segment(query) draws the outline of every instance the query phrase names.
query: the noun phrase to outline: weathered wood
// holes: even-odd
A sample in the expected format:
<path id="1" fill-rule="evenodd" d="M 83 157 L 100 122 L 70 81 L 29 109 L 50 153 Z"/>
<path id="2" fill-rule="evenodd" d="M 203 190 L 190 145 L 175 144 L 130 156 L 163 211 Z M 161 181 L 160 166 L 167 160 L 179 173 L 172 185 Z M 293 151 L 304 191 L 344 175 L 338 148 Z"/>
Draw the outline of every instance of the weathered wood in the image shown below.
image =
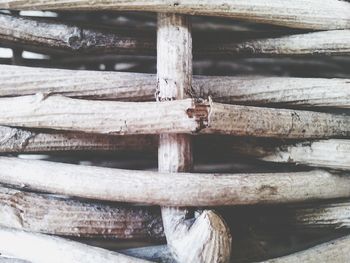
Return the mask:
<path id="1" fill-rule="evenodd" d="M 96 263 L 101 262 L 142 263 L 151 262 L 145 260 L 134 258 L 99 248 L 86 245 L 77 242 L 65 240 L 66 239 L 40 234 L 36 234 L 23 231 L 4 228 L 0 228 L 0 253 L 6 255 L 36 263 L 44 263 L 51 262 L 55 263 L 92 262 Z"/>
<path id="2" fill-rule="evenodd" d="M 68 1 L 58 0 L 48 0 L 38 2 L 34 0 L 29 1 L 11 0 L 0 0 L 0 8 L 4 9 L 27 10 L 109 10 L 132 11 L 140 11 L 163 12 L 197 15 L 221 16 L 250 21 L 273 24 L 298 28 L 321 29 L 345 29 L 350 27 L 350 4 L 344 1 L 330 0 L 320 2 L 316 0 L 307 1 L 303 0 L 294 0 L 293 4 L 289 4 L 282 0 L 268 2 L 261 0 L 248 1 L 242 0 L 222 0 L 214 2 L 210 0 L 203 1 L 185 0 L 178 1 L 172 0 L 141 0 L 137 1 L 131 0 L 126 1 L 114 0 L 107 0 L 96 2 L 93 4 L 88 0 L 74 0 Z"/>
<path id="3" fill-rule="evenodd" d="M 117 136 L 79 133 L 65 132 L 60 132 L 36 131 L 0 126 L 0 152 L 5 153 L 23 153 L 46 152 L 79 151 L 98 151 L 143 152 L 155 152 L 157 147 L 158 141 L 156 137 L 144 135 L 145 136 Z"/>
<path id="4" fill-rule="evenodd" d="M 55 95 L 48 97 L 42 94 L 34 96 L 28 96 L 0 99 L 0 125 L 33 128 L 44 128 L 106 134 L 125 135 L 144 134 L 179 133 L 195 133 L 239 135 L 245 135 L 262 137 L 305 138 L 350 137 L 350 117 L 341 115 L 304 111 L 264 108 L 234 105 L 229 105 L 210 102 L 199 103 L 191 99 L 162 102 L 141 102 L 135 103 L 103 101 L 90 101 L 67 98 Z"/>
<path id="5" fill-rule="evenodd" d="M 271 162 L 294 163 L 318 167 L 325 167 L 335 169 L 350 170 L 350 141 L 348 140 L 335 139 L 315 141 L 309 141 L 290 144 L 285 144 L 285 142 L 280 142 L 279 145 L 270 144 L 265 141 L 261 142 L 258 140 L 254 140 L 243 141 L 234 139 L 231 145 L 234 152 L 251 156 L 256 157 L 262 160 Z"/>
<path id="6" fill-rule="evenodd" d="M 169 247 L 175 259 L 181 263 L 194 262 L 198 262 L 202 263 L 209 262 L 229 262 L 230 257 L 231 241 L 229 230 L 223 221 L 217 214 L 212 211 L 205 211 L 196 219 L 189 219 L 191 216 L 189 210 L 181 208 L 167 207 L 162 207 L 162 215 L 165 233 Z M 192 46 L 191 25 L 188 17 L 174 14 L 158 14 L 157 45 L 157 84 L 158 84 L 156 96 L 157 100 L 164 101 L 184 98 L 186 94 L 190 94 L 192 79 Z M 161 134 L 159 140 L 159 148 L 158 155 L 159 171 L 168 173 L 185 172 L 190 172 L 192 168 L 192 145 L 191 138 L 186 134 Z"/>
<path id="7" fill-rule="evenodd" d="M 65 236 L 88 237 L 122 239 L 151 239 L 155 240 L 163 238 L 163 228 L 162 223 L 158 209 L 143 207 L 133 207 L 113 206 L 102 204 L 90 203 L 45 195 L 36 194 L 0 187 L 0 225 L 3 227 L 15 228 L 20 230 Z"/>
<path id="8" fill-rule="evenodd" d="M 350 197 L 350 190 L 348 186 L 350 178 L 344 174 L 332 173 L 324 171 L 318 171 L 286 173 L 240 174 L 206 174 L 176 173 L 172 174 L 147 171 L 134 171 L 97 167 L 55 163 L 42 161 L 0 157 L 0 182 L 19 187 L 59 194 L 102 200 L 155 204 L 166 206 L 211 206 L 270 203 L 285 203 Z"/>
<path id="9" fill-rule="evenodd" d="M 253 77 L 194 76 L 191 93 L 185 94 L 197 98 L 207 98 L 211 96 L 216 102 L 250 105 L 285 105 L 299 107 L 323 107 L 350 108 L 350 80 L 344 79 L 303 78 L 273 77 Z M 75 98 L 129 101 L 150 101 L 154 99 L 157 84 L 156 77 L 151 74 L 88 71 L 77 71 L 0 65 L 0 80 L 2 84 L 0 90 L 0 97 L 31 95 L 38 93 L 51 94 L 58 94 Z"/>
<path id="10" fill-rule="evenodd" d="M 349 258 L 350 246 L 350 236 L 345 236 L 347 237 L 340 238 L 314 247 L 304 251 L 298 252 L 297 253 L 282 257 L 265 261 L 263 262 L 274 263 L 288 263 L 301 262 L 316 263 L 320 262 L 339 263 L 347 262 Z"/>
<path id="11" fill-rule="evenodd" d="M 40 19 L 25 18 L 3 14 L 0 14 L 0 37 L 2 44 L 14 44 L 18 46 L 28 46 L 35 51 L 39 50 L 52 49 L 56 52 L 62 52 L 64 51 L 84 53 L 99 53 L 110 52 L 116 54 L 128 54 L 141 53 L 144 55 L 155 55 L 155 44 L 153 38 L 148 37 L 144 34 L 135 36 L 129 33 L 117 32 L 81 27 L 63 23 Z"/>

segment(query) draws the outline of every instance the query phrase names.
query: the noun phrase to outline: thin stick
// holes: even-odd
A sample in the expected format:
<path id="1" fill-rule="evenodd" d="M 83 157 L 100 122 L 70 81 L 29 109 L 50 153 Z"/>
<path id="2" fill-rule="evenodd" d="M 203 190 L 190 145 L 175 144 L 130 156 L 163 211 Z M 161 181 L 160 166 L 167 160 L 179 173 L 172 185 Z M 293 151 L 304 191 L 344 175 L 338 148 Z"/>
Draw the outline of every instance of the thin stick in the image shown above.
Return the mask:
<path id="1" fill-rule="evenodd" d="M 194 76 L 191 92 L 184 95 L 207 99 L 210 95 L 216 102 L 251 105 L 284 105 L 300 107 L 323 107 L 350 108 L 350 80 L 346 79 L 269 77 L 238 77 Z M 51 94 L 58 94 L 75 98 L 128 101 L 152 101 L 156 92 L 157 81 L 155 75 L 149 74 L 93 71 L 79 71 L 0 65 L 0 78 L 1 84 L 0 97 L 31 95 L 38 93 Z"/>
<path id="2" fill-rule="evenodd" d="M 93 203 L 89 203 L 61 198 L 53 197 L 46 195 L 34 194 L 2 187 L 0 187 L 0 226 L 14 228 L 22 230 L 65 236 L 125 239 L 159 239 L 163 238 L 163 229 L 159 211 L 151 208 L 114 206 Z"/>
<path id="3" fill-rule="evenodd" d="M 131 0 L 124 1 L 116 0 L 105 0 L 96 2 L 93 4 L 88 0 L 72 0 L 68 1 L 64 0 L 45 0 L 39 2 L 35 0 L 26 1 L 14 0 L 2 0 L 0 3 L 0 9 L 31 10 L 109 10 L 132 11 L 144 11 L 159 12 L 178 13 L 196 15 L 201 15 L 220 16 L 256 22 L 273 24 L 290 27 L 327 30 L 328 29 L 345 29 L 350 27 L 349 22 L 350 4 L 344 1 L 332 0 L 326 0 L 321 3 L 317 0 L 308 1 L 302 0 L 295 0 L 291 5 L 282 0 L 272 0 L 268 1 L 258 0 L 249 1 L 241 0 L 225 0 L 213 1 L 209 0 L 201 1 L 181 0 L 183 1 L 165 0 L 141 0 L 137 1 Z"/>
<path id="4" fill-rule="evenodd" d="M 190 211 L 185 209 L 170 207 L 162 207 L 162 215 L 165 233 L 169 247 L 176 260 L 181 263 L 194 262 L 229 262 L 231 245 L 231 238 L 227 227 L 221 218 L 211 211 L 206 211 L 199 216 L 196 220 L 189 220 L 190 215 Z M 157 99 L 163 101 L 178 99 L 183 99 L 185 95 L 190 93 L 192 78 L 192 46 L 191 25 L 188 17 L 171 14 L 158 14 L 157 75 L 157 80 L 158 86 L 157 95 Z M 159 140 L 159 149 L 158 153 L 159 171 L 168 173 L 185 172 L 191 171 L 192 167 L 192 143 L 189 135 L 183 134 L 161 134 Z"/>
<path id="5" fill-rule="evenodd" d="M 151 262 L 144 260 L 134 258 L 99 248 L 93 247 L 76 242 L 66 240 L 62 238 L 54 237 L 41 234 L 37 234 L 5 228 L 0 228 L 0 251 L 2 254 L 37 263 L 42 263 L 51 262 L 55 263 L 92 262 L 96 263 L 109 262 L 134 263 Z"/>
<path id="6" fill-rule="evenodd" d="M 155 204 L 166 206 L 211 206 L 270 203 L 285 203 L 350 197 L 350 190 L 347 186 L 350 179 L 342 174 L 331 173 L 324 171 L 318 171 L 287 173 L 241 174 L 203 174 L 181 173 L 177 174 L 159 173 L 148 171 L 133 171 L 107 168 L 56 163 L 42 161 L 0 157 L 0 183 L 42 191 L 71 196 L 113 201 Z"/>

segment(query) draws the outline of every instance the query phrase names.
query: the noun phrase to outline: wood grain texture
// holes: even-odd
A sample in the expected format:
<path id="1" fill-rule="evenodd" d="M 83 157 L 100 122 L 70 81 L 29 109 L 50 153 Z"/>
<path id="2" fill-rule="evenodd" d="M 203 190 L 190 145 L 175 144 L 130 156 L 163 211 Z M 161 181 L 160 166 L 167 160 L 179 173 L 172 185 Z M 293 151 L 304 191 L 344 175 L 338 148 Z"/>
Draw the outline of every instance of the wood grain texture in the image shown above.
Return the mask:
<path id="1" fill-rule="evenodd" d="M 42 94 L 37 95 L 0 99 L 0 125 L 19 127 L 79 131 L 89 133 L 111 134 L 118 135 L 177 133 L 193 133 L 220 134 L 247 136 L 288 138 L 315 138 L 350 137 L 350 120 L 349 116 L 315 112 L 265 108 L 214 103 L 210 101 L 199 103 L 191 99 L 161 102 L 141 102 L 135 103 L 103 101 L 88 101 L 68 98 L 56 95 L 47 97 Z"/>
<path id="2" fill-rule="evenodd" d="M 263 262 L 274 263 L 286 263 L 303 262 L 316 263 L 320 262 L 331 263 L 340 263 L 347 262 L 349 257 L 350 243 L 350 236 L 345 237 L 341 238 L 310 248 L 310 249 L 286 256 L 278 258 L 265 261 Z"/>
<path id="3" fill-rule="evenodd" d="M 348 185 L 350 179 L 346 174 L 332 173 L 319 170 L 307 172 L 253 174 L 222 174 L 162 173 L 147 171 L 133 171 L 98 167 L 56 163 L 41 161 L 0 157 L 0 183 L 41 191 L 72 196 L 111 201 L 130 202 L 184 207 L 189 206 L 212 206 L 250 204 L 285 203 L 338 198 L 345 198 L 350 196 Z"/>
<path id="4" fill-rule="evenodd" d="M 228 227 L 224 223 L 222 218 L 212 211 L 205 211 L 196 219 L 192 218 L 191 213 L 188 209 L 172 207 L 162 207 L 162 215 L 165 233 L 170 250 L 176 260 L 181 263 L 198 262 L 202 263 L 209 262 L 225 263 L 230 261 L 231 238 Z M 164 101 L 182 99 L 191 92 L 192 76 L 192 44 L 191 23 L 189 17 L 173 14 L 158 14 L 157 43 L 157 90 L 156 97 L 158 101 Z M 186 134 L 161 134 L 159 138 L 158 163 L 160 172 L 166 173 L 189 172 L 192 170 L 192 141 L 190 136 Z"/>
<path id="5" fill-rule="evenodd" d="M 36 263 L 45 263 L 50 262 L 55 263 L 92 262 L 96 263 L 101 262 L 142 263 L 151 262 L 145 260 L 134 258 L 99 248 L 86 245 L 77 242 L 65 240 L 66 239 L 40 234 L 36 234 L 23 231 L 6 228 L 0 228 L 0 252 L 4 255 L 11 256 L 20 259 Z"/>
<path id="6" fill-rule="evenodd" d="M 237 141 L 232 143 L 232 147 L 233 151 L 250 156 L 256 157 L 264 161 L 284 163 L 293 163 L 317 167 L 324 167 L 343 170 L 350 170 L 350 140 L 330 139 L 330 140 L 308 141 L 291 144 L 286 144 L 282 142 L 276 146 L 267 144 L 267 142 L 251 141 L 246 142 L 244 141 Z"/>
<path id="7" fill-rule="evenodd" d="M 147 239 L 159 240 L 163 238 L 163 228 L 162 223 L 158 209 L 143 207 L 138 207 L 114 206 L 94 203 L 90 203 L 63 198 L 54 197 L 47 195 L 34 194 L 22 191 L 0 187 L 0 226 L 35 232 L 65 236 L 77 237 L 104 238 L 128 240 Z"/>
<path id="8" fill-rule="evenodd" d="M 140 0 L 136 1 L 132 0 L 123 1 L 119 0 L 105 0 L 92 3 L 88 0 L 72 0 L 68 1 L 60 0 L 47 0 L 38 2 L 34 0 L 27 1 L 15 0 L 0 0 L 0 8 L 4 9 L 27 10 L 105 10 L 138 11 L 163 12 L 188 14 L 193 15 L 206 15 L 227 17 L 249 21 L 279 25 L 297 28 L 304 28 L 321 30 L 334 29 L 345 29 L 350 27 L 350 4 L 344 1 L 332 0 L 328 0 L 320 2 L 316 0 L 304 1 L 306 0 L 295 0 L 292 5 L 284 0 L 272 1 L 255 0 L 251 1 L 239 0 L 222 0 L 214 2 L 210 0 L 203 1 L 189 0 Z"/>
<path id="9" fill-rule="evenodd" d="M 245 77 L 201 76 L 194 76 L 191 91 L 186 96 L 205 99 L 212 97 L 214 101 L 223 103 L 251 105 L 270 105 L 294 107 L 321 107 L 350 108 L 350 79 L 304 78 L 274 77 L 259 77 L 255 76 Z M 134 73 L 66 70 L 0 65 L 0 80 L 2 84 L 0 90 L 0 97 L 6 97 L 32 95 L 37 93 L 62 95 L 75 98 L 127 101 L 153 101 L 156 93 L 157 80 L 155 75 L 150 74 Z"/>

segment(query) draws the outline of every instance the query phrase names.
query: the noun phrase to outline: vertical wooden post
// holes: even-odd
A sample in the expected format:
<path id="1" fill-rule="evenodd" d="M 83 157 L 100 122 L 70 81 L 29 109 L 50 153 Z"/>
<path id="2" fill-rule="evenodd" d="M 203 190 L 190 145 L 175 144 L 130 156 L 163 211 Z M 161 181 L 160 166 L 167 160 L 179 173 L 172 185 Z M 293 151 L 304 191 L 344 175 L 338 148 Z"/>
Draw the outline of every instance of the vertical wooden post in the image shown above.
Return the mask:
<path id="1" fill-rule="evenodd" d="M 229 262 L 231 247 L 231 237 L 228 228 L 219 215 L 212 211 L 205 211 L 195 219 L 193 211 L 183 208 L 162 207 L 162 215 L 165 232 L 169 248 L 176 260 L 181 263 L 200 263 L 209 262 L 214 263 L 218 262 L 223 263 Z M 189 17 L 183 15 L 169 14 L 158 14 L 157 66 L 158 88 L 156 96 L 158 101 L 162 101 L 179 99 L 183 99 L 186 94 L 190 95 L 192 76 L 192 43 L 191 28 Z M 179 172 L 188 172 L 192 170 L 192 144 L 190 135 L 180 134 L 164 134 L 160 136 L 158 157 L 159 167 L 159 171 L 172 173 Z"/>

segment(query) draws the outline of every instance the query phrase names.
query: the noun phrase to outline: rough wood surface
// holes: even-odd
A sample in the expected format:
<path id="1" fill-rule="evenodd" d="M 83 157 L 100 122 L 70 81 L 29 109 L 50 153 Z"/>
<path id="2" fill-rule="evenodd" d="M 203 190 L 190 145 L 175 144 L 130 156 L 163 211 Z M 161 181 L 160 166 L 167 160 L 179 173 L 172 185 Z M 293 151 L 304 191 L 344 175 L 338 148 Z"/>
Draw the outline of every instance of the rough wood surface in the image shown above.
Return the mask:
<path id="1" fill-rule="evenodd" d="M 155 55 L 155 49 L 154 40 L 144 34 L 135 36 L 121 32 L 116 32 L 104 30 L 100 30 L 51 21 L 40 19 L 35 19 L 25 18 L 3 14 L 0 14 L 0 37 L 2 44 L 14 44 L 18 46 L 28 46 L 36 51 L 48 49 L 57 52 L 67 51 L 71 52 L 90 53 L 99 53 L 110 52 L 116 54 L 128 54 L 141 53 L 144 55 Z"/>
<path id="2" fill-rule="evenodd" d="M 196 219 L 191 219 L 191 212 L 185 208 L 166 207 L 162 207 L 162 215 L 165 233 L 168 245 L 175 259 L 181 263 L 187 263 L 194 262 L 203 263 L 208 262 L 225 263 L 230 261 L 231 238 L 228 227 L 224 223 L 222 218 L 212 211 L 205 211 Z M 156 98 L 160 101 L 165 101 L 179 99 L 183 99 L 186 94 L 190 94 L 192 79 L 192 46 L 191 23 L 188 17 L 174 14 L 158 14 L 157 43 L 157 89 Z M 161 134 L 159 140 L 159 148 L 158 155 L 159 171 L 164 173 L 190 172 L 192 168 L 192 144 L 191 137 L 186 134 Z"/>
<path id="3" fill-rule="evenodd" d="M 48 53 L 72 52 L 77 53 L 100 53 L 151 55 L 156 55 L 156 43 L 153 31 L 148 31 L 144 33 L 139 30 L 121 30 L 117 31 L 109 29 L 95 29 L 91 27 L 67 24 L 60 21 L 53 21 L 0 14 L 0 37 L 2 44 L 20 46 L 30 50 Z M 234 31 L 224 36 L 219 33 L 213 34 L 214 39 L 209 35 L 211 33 L 194 35 L 194 54 L 202 57 L 209 56 L 228 56 L 291 55 L 349 54 L 350 48 L 349 42 L 350 34 L 350 30 L 331 30 L 329 31 L 298 34 L 282 37 L 275 33 L 276 36 L 270 32 L 263 34 L 254 33 L 250 32 L 249 41 L 245 40 L 242 31 L 240 37 L 241 41 L 237 41 Z M 254 39 L 255 34 L 258 39 Z"/>
<path id="4" fill-rule="evenodd" d="M 318 167 L 325 167 L 335 169 L 350 170 L 350 140 L 332 139 L 329 140 L 311 141 L 302 142 L 291 144 L 286 144 L 282 142 L 277 146 L 272 145 L 265 141 L 263 142 L 248 140 L 250 141 L 235 140 L 231 143 L 233 151 L 238 153 L 256 157 L 262 160 L 271 162 L 294 163 Z"/>
<path id="5" fill-rule="evenodd" d="M 0 182 L 18 187 L 59 194 L 102 200 L 155 204 L 166 206 L 212 206 L 229 205 L 296 202 L 350 197 L 350 191 L 348 185 L 350 179 L 347 175 L 318 170 L 307 172 L 279 173 L 249 174 L 208 174 L 176 173 L 172 174 L 147 171 L 133 171 L 117 169 L 57 163 L 42 161 L 0 157 Z"/>
<path id="6" fill-rule="evenodd" d="M 263 262 L 274 263 L 288 263 L 301 262 L 316 263 L 320 262 L 331 263 L 340 263 L 347 262 L 349 258 L 350 246 L 350 236 L 345 237 L 341 238 L 310 248 L 310 249 L 286 256 L 278 258 L 265 261 Z"/>
<path id="7" fill-rule="evenodd" d="M 151 262 L 145 260 L 134 258 L 99 248 L 86 245 L 77 242 L 65 240 L 66 239 L 40 234 L 36 234 L 23 231 L 6 228 L 0 228 L 0 250 L 1 254 L 29 261 L 35 263 L 45 263 L 50 262 L 55 263 L 92 262 L 97 263 L 102 262 L 141 263 Z"/>
<path id="8" fill-rule="evenodd" d="M 155 240 L 163 238 L 163 228 L 162 223 L 158 209 L 143 207 L 138 207 L 114 206 L 94 203 L 90 203 L 45 195 L 35 194 L 7 188 L 0 187 L 0 225 L 3 227 L 15 228 L 20 230 L 65 236 L 123 239 L 151 239 Z"/>
<path id="9" fill-rule="evenodd" d="M 225 134 L 229 135 L 290 138 L 315 138 L 350 137 L 350 120 L 349 116 L 317 112 L 230 105 L 208 102 L 197 102 L 191 99 L 161 102 L 140 102 L 136 103 L 103 101 L 88 101 L 68 98 L 56 95 L 48 97 L 42 94 L 37 95 L 0 99 L 0 125 L 20 127 L 78 131 L 90 133 L 95 133 L 121 135 L 175 133 L 186 133 Z"/>
<path id="10" fill-rule="evenodd" d="M 272 77 L 259 77 L 255 76 L 245 77 L 199 76 L 194 76 L 191 92 L 187 94 L 195 98 L 202 98 L 207 99 L 210 95 L 216 102 L 250 105 L 285 105 L 299 107 L 323 107 L 350 108 L 350 80 L 344 79 L 304 78 Z M 0 65 L 0 80 L 2 84 L 0 90 L 0 97 L 31 95 L 38 93 L 51 94 L 57 94 L 76 98 L 129 101 L 153 101 L 157 85 L 156 76 L 150 74 L 92 71 L 79 71 Z"/>
<path id="11" fill-rule="evenodd" d="M 136 1 L 132 0 L 125 1 L 115 0 L 106 0 L 92 3 L 88 0 L 72 0 L 68 1 L 60 0 L 47 0 L 39 2 L 35 0 L 26 1 L 14 0 L 0 0 L 0 8 L 4 9 L 27 10 L 107 10 L 134 11 L 143 11 L 160 12 L 179 13 L 195 15 L 200 15 L 221 16 L 250 21 L 273 24 L 298 28 L 321 29 L 345 29 L 350 27 L 350 4 L 344 1 L 332 0 L 321 1 L 315 0 L 296 0 L 291 4 L 283 0 L 266 1 L 260 0 L 247 1 L 243 0 L 224 0 L 214 1 L 208 0 L 204 1 L 186 0 L 177 1 L 173 0 L 140 0 Z"/>

